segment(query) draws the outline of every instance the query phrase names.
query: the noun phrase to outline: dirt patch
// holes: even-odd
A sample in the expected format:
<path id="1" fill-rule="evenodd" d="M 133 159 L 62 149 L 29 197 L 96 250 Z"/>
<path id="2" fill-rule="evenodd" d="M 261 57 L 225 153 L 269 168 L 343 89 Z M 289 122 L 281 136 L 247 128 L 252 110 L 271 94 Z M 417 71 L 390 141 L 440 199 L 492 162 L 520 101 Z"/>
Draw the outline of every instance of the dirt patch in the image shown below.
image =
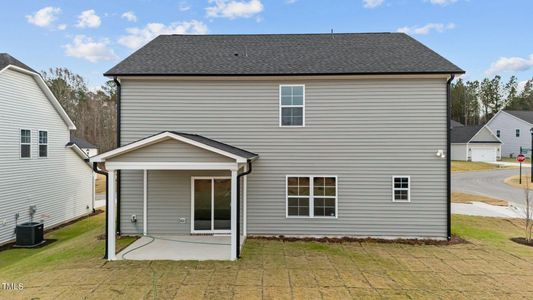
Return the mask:
<path id="1" fill-rule="evenodd" d="M 287 237 L 280 235 L 282 236 L 253 236 L 247 237 L 251 239 L 264 240 L 276 240 L 286 242 L 297 242 L 302 241 L 309 242 L 332 243 L 350 243 L 354 242 L 363 243 L 369 243 L 397 244 L 420 245 L 446 245 L 465 244 L 469 242 L 457 236 L 452 236 L 451 240 L 416 239 L 390 239 L 368 238 L 342 237 L 337 238 L 325 237 L 321 238 L 303 237 Z"/>
<path id="2" fill-rule="evenodd" d="M 508 205 L 507 201 L 490 197 L 470 194 L 457 192 L 453 192 L 452 195 L 452 203 L 466 203 L 470 204 L 474 201 L 481 202 L 492 205 L 498 206 L 502 206 L 507 207 Z"/>
<path id="3" fill-rule="evenodd" d="M 532 247 L 533 247 L 533 240 L 531 240 L 528 242 L 525 238 L 519 237 L 521 238 L 511 238 L 510 240 L 516 243 L 527 246 Z"/>
<path id="4" fill-rule="evenodd" d="M 515 175 L 507 178 L 503 182 L 515 188 L 520 188 L 525 189 L 526 187 L 532 190 L 533 190 L 533 184 L 530 180 L 530 176 L 526 175 L 522 175 L 522 184 L 519 183 L 519 175 Z"/>

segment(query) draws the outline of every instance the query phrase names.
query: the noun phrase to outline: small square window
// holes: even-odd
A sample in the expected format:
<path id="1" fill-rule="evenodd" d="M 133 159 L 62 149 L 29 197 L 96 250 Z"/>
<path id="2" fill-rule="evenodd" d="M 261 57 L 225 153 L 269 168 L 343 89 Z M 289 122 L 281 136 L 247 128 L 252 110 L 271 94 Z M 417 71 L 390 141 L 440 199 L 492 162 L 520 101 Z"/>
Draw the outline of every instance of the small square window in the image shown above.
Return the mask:
<path id="1" fill-rule="evenodd" d="M 410 177 L 408 176 L 394 176 L 393 179 L 393 202 L 410 202 Z"/>

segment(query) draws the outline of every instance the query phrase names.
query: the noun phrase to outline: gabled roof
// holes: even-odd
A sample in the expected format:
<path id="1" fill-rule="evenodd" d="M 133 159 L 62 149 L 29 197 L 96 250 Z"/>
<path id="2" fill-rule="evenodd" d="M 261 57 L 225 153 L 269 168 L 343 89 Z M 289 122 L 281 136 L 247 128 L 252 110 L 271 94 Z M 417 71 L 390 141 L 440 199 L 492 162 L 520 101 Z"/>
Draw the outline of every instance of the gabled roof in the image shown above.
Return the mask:
<path id="1" fill-rule="evenodd" d="M 504 110 L 504 112 L 508 113 L 514 116 L 515 117 L 527 122 L 531 124 L 533 124 L 533 111 L 520 111 Z"/>
<path id="2" fill-rule="evenodd" d="M 451 120 L 451 127 L 453 128 L 458 127 L 462 127 L 465 126 L 461 123 L 454 120 Z"/>
<path id="3" fill-rule="evenodd" d="M 263 75 L 343 75 L 402 74 L 437 74 L 464 73 L 463 70 L 408 35 L 403 33 L 337 33 L 333 34 L 295 34 L 231 35 L 160 35 L 104 74 L 108 76 L 147 75 L 205 76 L 214 75 L 238 76 Z"/>
<path id="4" fill-rule="evenodd" d="M 70 142 L 74 144 L 75 144 L 81 148 L 88 148 L 94 149 L 98 148 L 94 145 L 85 140 L 86 139 L 75 137 L 71 137 L 71 138 Z"/>
<path id="5" fill-rule="evenodd" d="M 453 127 L 451 131 L 451 143 L 457 143 L 462 144 L 471 142 L 471 141 L 483 128 L 487 128 L 487 129 L 494 138 L 493 140 L 485 140 L 487 141 L 482 140 L 478 141 L 476 139 L 475 143 L 501 143 L 501 141 L 494 135 L 490 129 L 484 125 L 478 125 L 476 126 L 471 126 Z"/>
<path id="6" fill-rule="evenodd" d="M 91 162 L 102 162 L 109 158 L 111 158 L 150 145 L 169 139 L 173 139 L 193 145 L 236 160 L 238 162 L 246 162 L 246 161 L 255 159 L 259 156 L 254 153 L 199 135 L 195 134 L 191 134 L 173 131 L 164 131 L 136 141 L 118 148 L 98 155 L 91 158 Z"/>
<path id="7" fill-rule="evenodd" d="M 13 70 L 32 76 L 36 82 L 48 99 L 65 123 L 70 130 L 75 130 L 76 128 L 73 122 L 67 114 L 57 99 L 53 94 L 39 73 L 29 67 L 5 52 L 0 55 L 0 73 L 4 72 L 4 71 L 9 69 Z"/>
<path id="8" fill-rule="evenodd" d="M 0 53 L 0 71 L 9 65 L 11 65 L 16 66 L 22 69 L 24 69 L 31 72 L 37 73 L 39 73 L 34 70 L 25 64 L 13 57 L 7 53 Z"/>

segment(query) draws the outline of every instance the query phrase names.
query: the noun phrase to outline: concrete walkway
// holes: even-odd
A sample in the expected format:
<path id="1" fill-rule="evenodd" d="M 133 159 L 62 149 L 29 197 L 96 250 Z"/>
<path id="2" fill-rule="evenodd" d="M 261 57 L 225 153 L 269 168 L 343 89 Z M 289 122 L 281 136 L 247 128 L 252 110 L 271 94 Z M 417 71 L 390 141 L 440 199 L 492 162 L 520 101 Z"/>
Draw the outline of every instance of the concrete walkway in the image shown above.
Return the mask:
<path id="1" fill-rule="evenodd" d="M 231 252 L 231 243 L 230 236 L 143 236 L 116 255 L 118 260 L 229 260 Z"/>
<path id="2" fill-rule="evenodd" d="M 476 216 L 494 217 L 509 218 L 523 218 L 524 216 L 521 210 L 515 207 L 511 206 L 506 207 L 490 205 L 485 203 L 479 202 L 472 202 L 472 204 L 452 203 L 452 214 L 458 214 Z"/>
<path id="3" fill-rule="evenodd" d="M 488 163 L 493 164 L 506 167 L 519 167 L 520 165 L 520 163 L 516 162 L 506 162 L 499 161 L 495 162 L 490 162 Z M 528 163 L 522 163 L 522 167 L 525 168 L 530 168 L 531 165 Z"/>

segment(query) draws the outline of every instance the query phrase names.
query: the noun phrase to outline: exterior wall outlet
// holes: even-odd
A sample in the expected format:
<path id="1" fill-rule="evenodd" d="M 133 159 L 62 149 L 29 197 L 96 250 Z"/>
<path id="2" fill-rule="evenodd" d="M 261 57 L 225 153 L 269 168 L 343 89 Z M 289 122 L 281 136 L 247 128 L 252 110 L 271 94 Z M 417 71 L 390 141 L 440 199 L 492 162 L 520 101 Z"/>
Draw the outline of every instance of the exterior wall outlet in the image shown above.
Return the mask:
<path id="1" fill-rule="evenodd" d="M 185 218 L 179 218 L 179 224 L 185 224 L 187 219 Z"/>

